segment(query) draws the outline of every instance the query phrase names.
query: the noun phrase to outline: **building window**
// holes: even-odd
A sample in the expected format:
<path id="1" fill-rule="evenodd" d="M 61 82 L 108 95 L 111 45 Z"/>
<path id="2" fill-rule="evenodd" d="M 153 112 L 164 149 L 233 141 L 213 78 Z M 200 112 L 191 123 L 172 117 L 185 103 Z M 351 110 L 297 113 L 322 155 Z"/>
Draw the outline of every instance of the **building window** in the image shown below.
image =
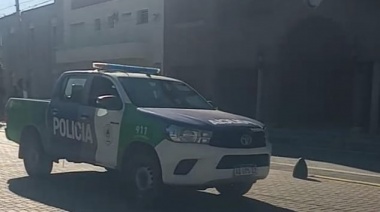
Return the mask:
<path id="1" fill-rule="evenodd" d="M 57 27 L 58 23 L 56 22 L 58 22 L 56 18 L 53 18 L 51 21 L 51 29 L 52 43 L 55 48 L 56 46 L 57 48 L 58 42 L 57 33 L 58 35 L 57 29 L 58 31 Z"/>
<path id="2" fill-rule="evenodd" d="M 95 19 L 95 31 L 100 31 L 101 29 L 101 19 Z"/>
<path id="3" fill-rule="evenodd" d="M 75 23 L 70 25 L 71 41 L 74 46 L 78 46 L 83 43 L 83 41 L 87 38 L 84 36 L 86 36 L 84 32 L 85 32 L 85 23 L 83 22 L 79 23 Z"/>
<path id="4" fill-rule="evenodd" d="M 52 26 L 52 41 L 54 46 L 56 47 L 58 43 L 57 32 L 57 26 Z"/>
<path id="5" fill-rule="evenodd" d="M 119 15 L 117 12 L 108 17 L 108 22 L 109 28 L 114 28 L 116 23 L 119 21 Z"/>
<path id="6" fill-rule="evenodd" d="M 121 15 L 122 21 L 129 21 L 132 16 L 132 13 L 130 12 L 126 12 L 128 13 L 124 13 Z"/>
<path id="7" fill-rule="evenodd" d="M 34 41 L 35 37 L 35 29 L 33 24 L 30 24 L 29 27 L 29 35 L 30 41 Z"/>
<path id="8" fill-rule="evenodd" d="M 137 13 L 137 24 L 144 24 L 149 22 L 149 13 L 148 9 L 143 9 L 145 10 L 139 10 Z"/>
<path id="9" fill-rule="evenodd" d="M 308 6 L 312 8 L 315 8 L 319 7 L 319 6 L 322 2 L 324 0 L 305 0 Z"/>
<path id="10" fill-rule="evenodd" d="M 72 0 L 71 3 L 71 8 L 73 9 L 77 9 L 93 5 L 103 3 L 108 1 L 112 1 L 110 0 Z"/>
<path id="11" fill-rule="evenodd" d="M 108 19 L 108 27 L 110 28 L 114 28 L 115 26 L 115 22 L 113 17 L 111 16 L 109 16 Z"/>

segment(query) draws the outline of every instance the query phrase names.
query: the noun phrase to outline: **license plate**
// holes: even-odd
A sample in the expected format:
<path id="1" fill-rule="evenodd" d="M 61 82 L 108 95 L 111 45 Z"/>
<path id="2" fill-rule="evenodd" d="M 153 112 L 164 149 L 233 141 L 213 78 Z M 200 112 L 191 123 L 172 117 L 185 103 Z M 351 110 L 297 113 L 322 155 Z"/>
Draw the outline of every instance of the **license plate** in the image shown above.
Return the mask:
<path id="1" fill-rule="evenodd" d="M 234 175 L 237 176 L 243 176 L 256 175 L 256 167 L 238 167 L 240 168 L 235 168 L 234 171 Z"/>

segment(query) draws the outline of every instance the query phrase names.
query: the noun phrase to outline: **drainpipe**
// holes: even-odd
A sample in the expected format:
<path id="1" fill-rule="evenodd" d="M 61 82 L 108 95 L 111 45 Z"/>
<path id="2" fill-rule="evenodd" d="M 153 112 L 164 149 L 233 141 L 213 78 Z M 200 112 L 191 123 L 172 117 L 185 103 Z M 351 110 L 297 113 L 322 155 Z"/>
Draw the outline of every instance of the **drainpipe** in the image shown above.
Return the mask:
<path id="1" fill-rule="evenodd" d="M 257 91 L 256 108 L 256 118 L 257 120 L 261 120 L 262 116 L 261 111 L 262 98 L 263 92 L 262 93 L 263 87 L 263 57 L 260 55 L 259 54 L 258 61 L 258 69 L 257 86 Z"/>
<path id="2" fill-rule="evenodd" d="M 379 125 L 379 105 L 380 99 L 379 101 L 380 95 L 380 62 L 375 62 L 373 67 L 372 86 L 371 102 L 370 119 L 370 134 L 375 135 L 377 132 Z"/>

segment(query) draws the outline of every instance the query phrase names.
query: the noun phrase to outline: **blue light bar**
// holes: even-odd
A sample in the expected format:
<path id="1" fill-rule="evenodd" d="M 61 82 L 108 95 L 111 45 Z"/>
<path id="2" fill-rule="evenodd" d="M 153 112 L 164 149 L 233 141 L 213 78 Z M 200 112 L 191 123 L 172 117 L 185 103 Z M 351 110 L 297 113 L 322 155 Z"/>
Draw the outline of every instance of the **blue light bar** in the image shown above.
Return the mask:
<path id="1" fill-rule="evenodd" d="M 94 69 L 103 70 L 109 72 L 115 71 L 131 73 L 138 73 L 152 75 L 156 75 L 160 73 L 160 69 L 156 68 L 146 67 L 133 66 L 116 64 L 104 63 L 93 63 L 93 67 Z"/>

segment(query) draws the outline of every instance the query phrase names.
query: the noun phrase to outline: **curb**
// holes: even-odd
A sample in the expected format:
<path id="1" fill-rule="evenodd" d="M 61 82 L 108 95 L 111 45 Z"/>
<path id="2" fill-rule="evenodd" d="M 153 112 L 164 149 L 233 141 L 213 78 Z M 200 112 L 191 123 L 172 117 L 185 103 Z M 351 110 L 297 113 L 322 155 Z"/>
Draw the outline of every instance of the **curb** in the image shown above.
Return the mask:
<path id="1" fill-rule="evenodd" d="M 329 180 L 342 182 L 349 183 L 364 185 L 369 186 L 375 187 L 379 187 L 380 189 L 380 184 L 376 183 L 365 182 L 361 181 L 350 180 L 338 178 L 329 177 L 316 175 L 313 175 L 309 177 L 316 178 L 317 178 Z"/>
<path id="2" fill-rule="evenodd" d="M 345 171 L 339 170 L 328 169 L 315 167 L 310 167 L 309 165 L 308 169 L 310 177 L 311 176 L 327 179 L 333 180 L 337 180 L 347 182 L 360 182 L 360 184 L 372 185 L 372 186 L 376 185 L 380 187 L 380 175 L 370 174 L 366 174 L 362 173 Z M 291 164 L 283 163 L 272 162 L 271 165 L 271 169 L 283 171 L 292 172 L 295 165 Z"/>
<path id="3" fill-rule="evenodd" d="M 309 146 L 295 145 L 293 146 L 288 144 L 284 144 L 272 143 L 274 155 L 278 156 L 287 157 L 292 157 L 311 156 L 315 157 L 316 156 L 320 157 L 321 155 L 324 156 L 334 154 L 358 156 L 364 156 L 372 158 L 376 160 L 380 159 L 380 152 L 367 152 L 363 151 L 345 150 L 340 150 L 334 149 L 315 146 Z"/>

